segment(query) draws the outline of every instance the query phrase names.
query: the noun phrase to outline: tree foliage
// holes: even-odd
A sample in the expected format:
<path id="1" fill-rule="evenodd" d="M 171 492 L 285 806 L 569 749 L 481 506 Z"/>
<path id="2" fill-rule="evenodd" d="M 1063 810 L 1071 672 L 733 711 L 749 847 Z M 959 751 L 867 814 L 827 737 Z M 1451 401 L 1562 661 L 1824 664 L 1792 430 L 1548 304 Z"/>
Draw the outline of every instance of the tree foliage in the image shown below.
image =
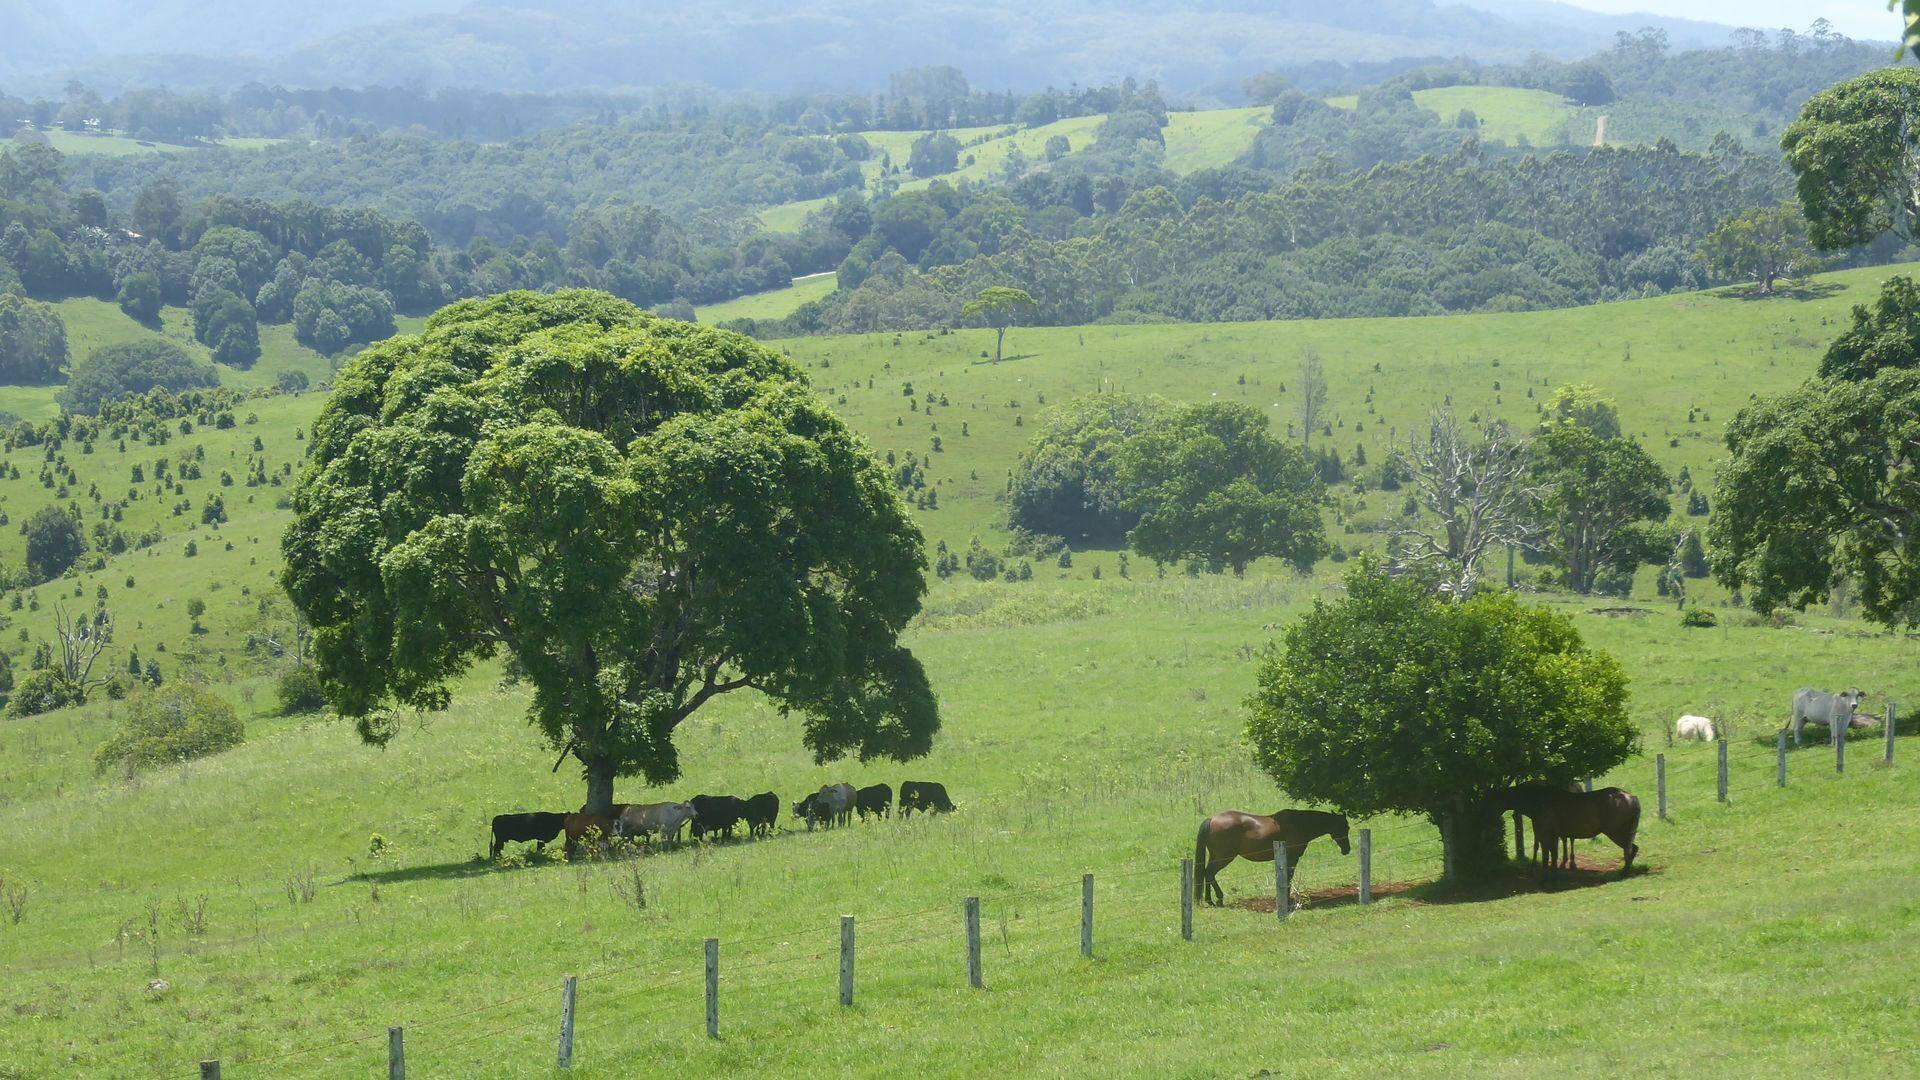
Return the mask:
<path id="1" fill-rule="evenodd" d="M 241 744 L 245 737 L 244 726 L 230 704 L 217 694 L 189 683 L 178 682 L 137 694 L 128 703 L 125 717 L 116 733 L 96 749 L 93 761 L 98 772 L 123 762 L 136 767 L 176 763 L 210 755 Z"/>
<path id="2" fill-rule="evenodd" d="M 1807 219 L 1809 236 L 1820 249 L 1832 251 L 1869 243 L 1889 231 L 1911 242 L 1920 237 L 1915 230 L 1916 213 L 1920 211 L 1920 69 L 1901 67 L 1872 72 L 1825 90 L 1808 101 L 1799 119 L 1782 134 L 1782 149 L 1797 178 L 1798 195 Z"/>
<path id="3" fill-rule="evenodd" d="M 665 782 L 679 775 L 674 729 L 715 695 L 751 687 L 804 718 L 802 738 L 818 759 L 916 756 L 929 749 L 939 716 L 920 664 L 897 640 L 925 591 L 923 542 L 890 478 L 865 444 L 824 407 L 791 361 L 742 337 L 655 318 L 605 294 L 569 291 L 549 295 L 514 293 L 454 305 L 432 316 L 422 334 L 393 339 L 361 353 L 343 370 L 311 436 L 313 462 L 297 482 L 282 581 L 313 630 L 314 655 L 331 703 L 374 743 L 393 737 L 395 707 L 445 708 L 451 681 L 475 662 L 505 650 L 535 688 L 530 717 L 554 747 L 582 764 L 591 810 L 610 804 L 616 775 Z"/>
<path id="4" fill-rule="evenodd" d="M 76 366 L 59 396 L 60 405 L 69 412 L 93 415 L 108 401 L 161 388 L 176 394 L 192 389 L 218 386 L 218 372 L 179 346 L 161 337 L 98 347 Z"/>
<path id="5" fill-rule="evenodd" d="M 1240 575 L 1256 557 L 1279 557 L 1303 573 L 1329 552 L 1320 515 L 1325 491 L 1306 452 L 1273 438 L 1266 415 L 1248 406 L 1232 403 L 1209 403 L 1184 406 L 1159 425 L 1123 443 L 1118 457 L 1116 475 L 1127 494 L 1123 505 L 1141 515 L 1128 540 L 1135 551 L 1157 560 L 1203 559 L 1224 563 Z"/>
<path id="6" fill-rule="evenodd" d="M 1530 482 L 1535 488 L 1533 511 L 1537 519 L 1538 548 L 1560 569 L 1565 587 L 1582 594 L 1591 593 L 1608 572 L 1629 576 L 1639 564 L 1665 559 L 1672 542 L 1647 530 L 1644 523 L 1664 521 L 1672 511 L 1667 496 L 1668 478 L 1663 468 L 1636 442 L 1625 437 L 1604 438 L 1581 426 L 1557 426 L 1538 437 L 1529 449 Z"/>
<path id="7" fill-rule="evenodd" d="M 1118 476 L 1118 457 L 1127 441 L 1159 425 L 1173 412 L 1174 405 L 1162 397 L 1112 393 L 1085 395 L 1049 409 L 1015 466 L 1009 491 L 1009 523 L 1028 532 L 1060 536 L 1084 543 L 1103 544 L 1121 541 L 1138 522 L 1139 514 L 1126 508 L 1126 494 Z"/>
<path id="8" fill-rule="evenodd" d="M 1775 282 L 1782 278 L 1797 278 L 1819 270 L 1825 264 L 1809 247 L 1806 235 L 1806 221 L 1797 205 L 1789 202 L 1775 208 L 1755 208 L 1727 218 L 1706 240 L 1700 254 L 1716 278 L 1753 281 L 1759 296 L 1773 296 Z"/>
<path id="9" fill-rule="evenodd" d="M 1570 426 L 1584 428 L 1602 439 L 1619 438 L 1622 433 L 1616 403 L 1603 395 L 1598 388 L 1590 384 L 1574 384 L 1557 387 L 1543 405 L 1545 417 L 1541 431 Z"/>
<path id="10" fill-rule="evenodd" d="M 999 362 L 1002 356 L 1002 347 L 1006 330 L 1036 308 L 1035 300 L 1026 291 L 1006 286 L 988 286 L 962 307 L 962 315 L 968 319 L 980 318 L 996 331 L 994 362 Z"/>
<path id="11" fill-rule="evenodd" d="M 26 551 L 25 558 L 28 577 L 35 582 L 51 580 L 64 574 L 87 549 L 87 541 L 81 523 L 60 506 L 47 506 L 36 512 L 25 521 Z"/>
<path id="12" fill-rule="evenodd" d="M 68 343 L 64 324 L 52 307 L 14 293 L 0 291 L 0 381 L 16 384 L 43 384 L 56 381 L 69 361 Z"/>
<path id="13" fill-rule="evenodd" d="M 1262 664 L 1246 730 L 1257 762 L 1288 795 L 1356 815 L 1396 812 L 1425 814 L 1456 844 L 1456 866 L 1470 876 L 1500 862 L 1501 837 L 1498 813 L 1485 809 L 1484 800 L 1498 790 L 1529 780 L 1564 785 L 1618 766 L 1636 750 L 1639 736 L 1626 711 L 1627 680 L 1616 660 L 1585 645 L 1568 617 L 1544 607 L 1522 605 L 1509 593 L 1484 594 L 1451 604 L 1412 579 L 1389 577 L 1367 563 L 1348 573 L 1344 597 L 1321 601 L 1286 630 L 1280 651 Z"/>

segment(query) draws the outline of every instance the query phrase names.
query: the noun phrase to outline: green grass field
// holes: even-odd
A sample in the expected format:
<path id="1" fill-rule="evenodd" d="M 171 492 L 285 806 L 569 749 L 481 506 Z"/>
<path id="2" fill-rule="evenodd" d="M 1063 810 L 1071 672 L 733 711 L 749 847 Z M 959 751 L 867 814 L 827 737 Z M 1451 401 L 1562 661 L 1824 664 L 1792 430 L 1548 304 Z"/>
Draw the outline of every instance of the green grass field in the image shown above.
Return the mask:
<path id="1" fill-rule="evenodd" d="M 1240 732 L 1257 655 L 1289 619 L 1338 585 L 1335 563 L 1304 579 L 1261 564 L 1245 580 L 1120 567 L 1115 551 L 1082 551 L 1022 584 L 939 581 L 909 638 L 940 696 L 945 725 L 931 758 L 908 765 L 811 762 L 792 722 L 755 698 L 722 698 L 681 730 L 685 779 L 662 793 L 623 783 L 621 799 L 775 790 L 786 801 L 829 780 L 942 779 L 962 806 L 956 815 L 685 850 L 637 861 L 493 868 L 479 861 L 491 813 L 578 806 L 581 784 L 524 725 L 525 692 L 476 671 L 445 714 L 412 718 L 388 750 L 362 748 L 342 724 L 274 716 L 267 636 L 286 640 L 286 606 L 273 587 L 285 484 L 320 394 L 250 402 L 237 427 L 174 435 L 165 446 L 63 446 L 78 485 L 42 487 L 43 447 L 7 454 L 20 479 L 0 479 L 0 511 L 19 521 L 39 506 L 140 489 L 120 527 L 163 539 L 23 594 L 0 631 L 19 673 L 57 598 L 81 607 L 105 588 L 119 647 L 228 694 L 249 724 L 246 746 L 186 767 L 95 777 L 89 757 L 125 706 L 109 701 L 0 725 L 0 876 L 25 893 L 19 922 L 0 907 L 0 1074 L 191 1075 L 197 1059 L 219 1056 L 229 1077 L 377 1073 L 387 1025 L 406 1025 L 410 1064 L 424 1075 L 527 1076 L 551 1071 L 559 977 L 581 974 L 577 1061 L 584 1076 L 835 1074 L 1213 1076 L 1533 1075 L 1572 1070 L 1719 1076 L 1871 1070 L 1900 1075 L 1911 1051 L 1897 1019 L 1920 1001 L 1904 974 L 1920 958 L 1912 739 L 1885 770 L 1872 737 L 1855 743 L 1843 777 L 1822 750 L 1796 752 L 1790 788 L 1773 790 L 1771 738 L 1794 686 L 1858 683 L 1873 706 L 1916 698 L 1916 642 L 1823 610 L 1775 627 L 1722 607 L 1720 628 L 1687 631 L 1644 578 L 1632 602 L 1545 596 L 1627 666 L 1647 753 L 1608 778 L 1643 795 L 1645 876 L 1548 893 L 1507 889 L 1462 896 L 1435 889 L 1439 844 L 1424 822 L 1378 820 L 1374 874 L 1389 897 L 1375 910 L 1342 903 L 1355 863 L 1322 843 L 1307 854 L 1300 884 L 1319 899 L 1284 926 L 1257 910 L 1200 911 L 1195 942 L 1179 940 L 1176 870 L 1200 813 L 1231 806 L 1269 812 L 1288 801 L 1249 765 Z M 1759 302 L 1706 293 L 1555 312 L 1404 320 L 1013 330 L 1003 363 L 983 362 L 989 331 L 782 341 L 877 451 L 925 455 L 940 508 L 919 512 L 930 542 L 999 544 L 1005 474 L 1047 404 L 1102 387 L 1261 403 L 1284 432 L 1298 360 L 1310 346 L 1324 358 L 1339 448 L 1379 454 L 1446 395 L 1458 412 L 1526 419 L 1554 385 L 1597 383 L 1657 458 L 1707 481 L 1724 424 L 1749 397 L 1794 385 L 1891 268 L 1831 274 L 1816 297 Z M 1683 710 L 1732 723 L 1733 802 L 1715 805 L 1710 746 L 1667 747 L 1657 733 Z M 1341 491 L 1329 522 L 1343 546 L 1372 547 L 1393 499 Z M 721 1041 L 701 1032 L 700 939 L 722 939 Z M 982 896 L 986 991 L 965 988 L 959 898 Z M 859 916 L 858 1003 L 835 1005 L 838 915 Z M 1096 959 L 1077 955 L 1079 874 L 1097 874 Z M 1271 898 L 1271 871 L 1237 864 L 1221 876 L 1232 900 Z M 1668 753 L 1674 821 L 1652 822 L 1652 752 Z M 151 460 L 201 457 L 202 477 L 156 492 Z M 243 478 L 255 457 L 280 484 L 221 486 L 219 469 Z M 232 520 L 200 526 L 198 507 L 219 491 Z M 18 530 L 0 529 L 0 560 L 22 560 Z M 183 608 L 195 596 L 209 606 L 197 635 Z M 1618 853 L 1602 842 L 1581 853 L 1609 866 Z M 638 874 L 648 903 L 621 899 Z"/>
<path id="2" fill-rule="evenodd" d="M 804 303 L 824 298 L 837 289 L 837 275 L 829 271 L 795 278 L 789 287 L 745 296 L 698 309 L 698 318 L 702 323 L 715 324 L 729 320 L 743 318 L 770 320 L 784 318 Z"/>
<path id="3" fill-rule="evenodd" d="M 1550 144 L 1564 128 L 1570 130 L 1584 118 L 1589 137 L 1581 145 L 1591 141 L 1592 120 L 1579 108 L 1560 95 L 1545 91 L 1503 87 L 1460 86 L 1419 91 L 1414 96 L 1417 104 L 1450 122 L 1464 109 L 1471 109 L 1479 119 L 1482 138 L 1513 144 L 1523 137 L 1535 145 Z"/>
<path id="4" fill-rule="evenodd" d="M 149 153 L 190 151 L 201 147 L 138 139 L 122 134 L 87 134 L 53 130 L 44 133 L 49 144 L 63 154 L 99 154 L 111 156 L 120 156 Z M 285 140 L 264 138 L 234 137 L 216 140 L 209 144 L 232 149 L 256 149 L 277 144 Z"/>
<path id="5" fill-rule="evenodd" d="M 1232 163 L 1251 146 L 1259 129 L 1271 122 L 1271 109 L 1264 107 L 1169 113 L 1169 123 L 1162 133 L 1166 143 L 1165 164 L 1169 170 L 1182 175 L 1206 168 L 1222 167 Z"/>

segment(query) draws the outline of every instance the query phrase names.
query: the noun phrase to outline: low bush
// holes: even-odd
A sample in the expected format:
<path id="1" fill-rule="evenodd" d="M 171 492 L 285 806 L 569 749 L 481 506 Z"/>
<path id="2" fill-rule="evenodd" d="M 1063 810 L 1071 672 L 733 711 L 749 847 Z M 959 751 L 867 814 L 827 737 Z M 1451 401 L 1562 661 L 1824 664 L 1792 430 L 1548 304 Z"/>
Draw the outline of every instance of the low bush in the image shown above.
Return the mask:
<path id="1" fill-rule="evenodd" d="M 104 771 L 115 763 L 124 762 L 135 767 L 191 760 L 227 749 L 244 742 L 244 728 L 231 705 L 216 694 L 186 683 L 174 683 L 133 697 L 119 731 L 96 750 L 94 760 L 97 771 Z"/>

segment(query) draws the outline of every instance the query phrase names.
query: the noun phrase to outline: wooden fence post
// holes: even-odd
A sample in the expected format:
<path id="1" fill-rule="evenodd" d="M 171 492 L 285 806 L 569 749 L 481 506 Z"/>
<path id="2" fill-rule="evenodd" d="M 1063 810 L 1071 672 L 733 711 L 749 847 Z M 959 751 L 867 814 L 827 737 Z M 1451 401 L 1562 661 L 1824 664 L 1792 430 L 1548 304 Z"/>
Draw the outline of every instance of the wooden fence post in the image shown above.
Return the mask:
<path id="1" fill-rule="evenodd" d="M 389 1032 L 389 1080 L 405 1080 L 403 1029 L 399 1027 L 390 1027 Z"/>
<path id="2" fill-rule="evenodd" d="M 854 972 L 855 918 L 851 915 L 842 915 L 841 920 L 840 1004 L 845 1007 L 853 1004 Z"/>
<path id="3" fill-rule="evenodd" d="M 1884 764 L 1890 765 L 1894 762 L 1895 745 L 1896 708 L 1894 704 L 1889 702 L 1886 710 L 1885 733 Z"/>
<path id="4" fill-rule="evenodd" d="M 1728 745 L 1726 739 L 1722 738 L 1717 740 L 1718 779 L 1717 783 L 1718 801 L 1724 804 L 1728 798 Z"/>
<path id="5" fill-rule="evenodd" d="M 1833 744 L 1835 753 L 1835 773 L 1839 774 L 1844 772 L 1846 743 L 1845 730 L 1838 722 L 1834 726 L 1837 731 Z"/>
<path id="6" fill-rule="evenodd" d="M 557 1059 L 558 1068 L 570 1069 L 572 1065 L 575 1003 L 577 983 L 577 978 L 571 975 L 564 977 Z"/>
<path id="7" fill-rule="evenodd" d="M 719 996 L 719 940 L 715 938 L 708 938 L 704 941 L 706 988 L 706 1028 L 710 1038 L 718 1038 Z"/>
<path id="8" fill-rule="evenodd" d="M 1091 957 L 1093 953 L 1093 917 L 1094 895 L 1094 875 L 1086 872 L 1082 879 L 1081 951 L 1084 957 Z"/>
<path id="9" fill-rule="evenodd" d="M 1276 910 L 1278 919 L 1285 920 L 1289 914 L 1290 904 L 1290 886 L 1288 864 L 1288 854 L 1283 841 L 1273 841 L 1273 850 L 1275 868 Z"/>
<path id="10" fill-rule="evenodd" d="M 983 987 L 980 951 L 980 913 L 979 898 L 975 896 L 967 896 L 963 904 L 965 920 L 968 982 L 970 987 L 978 989 Z"/>
<path id="11" fill-rule="evenodd" d="M 1656 754 L 1656 781 L 1658 816 L 1660 820 L 1667 820 L 1667 800 L 1666 765 L 1664 753 Z"/>
<path id="12" fill-rule="evenodd" d="M 1787 783 L 1786 747 L 1787 733 L 1783 728 L 1777 735 L 1776 754 L 1777 758 L 1776 787 L 1784 788 Z"/>
<path id="13" fill-rule="evenodd" d="M 1590 776 L 1583 779 L 1583 790 L 1588 793 L 1591 793 L 1593 789 L 1593 780 Z"/>
<path id="14" fill-rule="evenodd" d="M 221 1072 L 219 1059 L 201 1061 L 199 1065 L 201 1080 L 220 1080 Z"/>
<path id="15" fill-rule="evenodd" d="M 1181 931 L 1183 939 L 1191 941 L 1193 937 L 1192 920 L 1193 916 L 1194 864 L 1192 858 L 1183 858 L 1181 862 Z"/>
<path id="16" fill-rule="evenodd" d="M 1371 868 L 1372 846 L 1370 828 L 1362 828 L 1359 833 L 1359 872 L 1358 903 L 1363 905 L 1371 903 Z"/>

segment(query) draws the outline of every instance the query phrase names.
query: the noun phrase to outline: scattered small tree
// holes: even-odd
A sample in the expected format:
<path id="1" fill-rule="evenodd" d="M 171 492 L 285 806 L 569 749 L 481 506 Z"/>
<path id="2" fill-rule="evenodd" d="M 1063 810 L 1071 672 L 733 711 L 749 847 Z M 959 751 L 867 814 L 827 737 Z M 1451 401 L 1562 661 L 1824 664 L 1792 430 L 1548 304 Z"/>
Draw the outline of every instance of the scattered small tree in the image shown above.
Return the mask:
<path id="1" fill-rule="evenodd" d="M 1456 599 L 1466 599 L 1478 577 L 1481 560 L 1487 552 L 1504 545 L 1524 548 L 1534 535 L 1529 510 L 1535 491 L 1530 483 L 1526 449 L 1501 422 L 1486 424 L 1478 442 L 1471 441 L 1447 407 L 1432 411 L 1425 431 L 1412 436 L 1406 449 L 1397 453 L 1414 489 L 1409 498 L 1422 513 L 1397 525 L 1392 538 L 1401 553 L 1394 565 L 1397 570 L 1409 571 Z"/>

